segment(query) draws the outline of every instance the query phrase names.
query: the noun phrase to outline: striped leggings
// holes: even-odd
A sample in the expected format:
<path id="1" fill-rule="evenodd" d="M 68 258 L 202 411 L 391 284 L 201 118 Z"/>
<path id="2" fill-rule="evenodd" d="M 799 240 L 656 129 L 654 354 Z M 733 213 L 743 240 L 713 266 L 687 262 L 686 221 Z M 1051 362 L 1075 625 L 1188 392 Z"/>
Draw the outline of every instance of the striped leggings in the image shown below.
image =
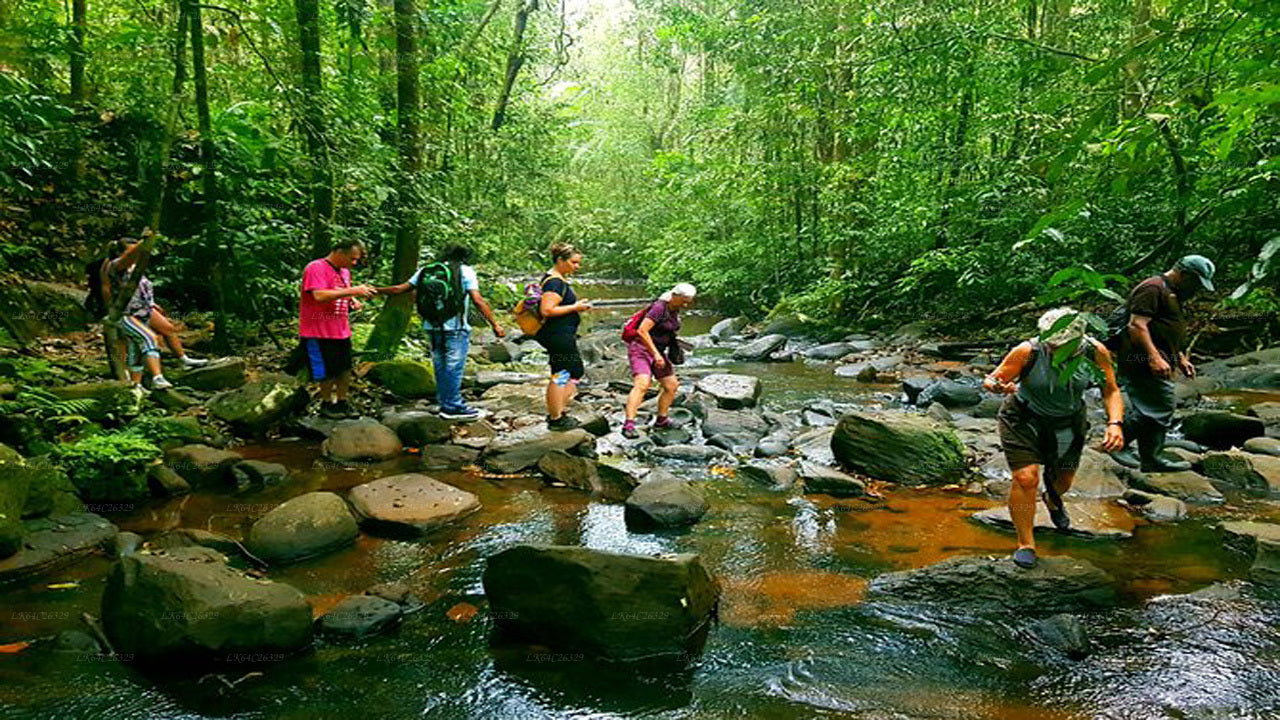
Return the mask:
<path id="1" fill-rule="evenodd" d="M 144 357 L 160 357 L 160 352 L 157 337 L 144 320 L 131 315 L 121 318 L 118 325 L 127 344 L 127 357 L 126 364 L 129 370 L 134 373 L 140 373 L 143 369 Z"/>

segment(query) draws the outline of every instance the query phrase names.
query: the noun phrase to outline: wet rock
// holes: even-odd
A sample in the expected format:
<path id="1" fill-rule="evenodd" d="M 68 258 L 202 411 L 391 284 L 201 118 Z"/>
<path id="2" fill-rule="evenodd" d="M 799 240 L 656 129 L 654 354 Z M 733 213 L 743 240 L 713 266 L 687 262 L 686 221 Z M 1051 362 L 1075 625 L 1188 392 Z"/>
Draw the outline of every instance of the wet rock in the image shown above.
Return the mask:
<path id="1" fill-rule="evenodd" d="M 117 527 L 99 515 L 85 512 L 55 517 L 37 518 L 24 521 L 23 540 L 21 547 L 16 553 L 0 560 L 0 587 L 51 572 L 102 548 L 111 549 L 118 531 Z"/>
<path id="2" fill-rule="evenodd" d="M 1251 438 L 1265 436 L 1265 426 L 1261 419 L 1222 411 L 1206 411 L 1194 411 L 1182 419 L 1182 432 L 1188 439 L 1215 449 L 1228 449 L 1232 447 L 1238 447 Z"/>
<path id="3" fill-rule="evenodd" d="M 652 476 L 635 488 L 625 502 L 624 519 L 628 529 L 635 531 L 680 527 L 695 524 L 707 513 L 708 505 L 705 495 L 689 483 L 678 479 L 658 469 L 656 478 Z"/>
<path id="4" fill-rule="evenodd" d="M 585 457 L 594 455 L 595 437 L 585 430 L 579 428 L 564 432 L 548 432 L 524 438 L 500 438 L 490 443 L 486 448 L 480 459 L 487 470 L 498 473 L 517 473 L 536 466 L 544 455 L 557 450 L 561 450 L 576 456 Z"/>
<path id="5" fill-rule="evenodd" d="M 923 417 L 882 412 L 878 413 L 851 413 L 844 416 L 835 429 L 831 441 L 833 453 L 841 465 L 877 479 L 888 480 L 913 485 L 949 483 L 959 478 L 967 468 L 964 447 L 953 432 L 933 421 Z"/>
<path id="6" fill-rule="evenodd" d="M 717 322 L 711 328 L 708 334 L 718 340 L 726 340 L 738 333 L 747 326 L 749 320 L 744 316 L 738 316 L 733 318 L 727 318 Z"/>
<path id="7" fill-rule="evenodd" d="M 925 416 L 930 418 L 940 423 L 949 423 L 952 419 L 950 411 L 941 403 L 935 401 L 926 408 Z"/>
<path id="8" fill-rule="evenodd" d="M 697 555 L 684 554 L 659 558 L 599 551 L 575 546 L 517 545 L 488 558 L 482 581 L 495 623 L 507 636 L 515 640 L 621 660 L 687 653 L 701 648 L 719 597 L 719 586 Z"/>
<path id="9" fill-rule="evenodd" d="M 489 422 L 483 421 L 466 423 L 456 426 L 454 433 L 453 443 L 457 445 L 471 449 L 482 450 L 488 446 L 497 436 L 497 431 Z"/>
<path id="10" fill-rule="evenodd" d="M 762 335 L 781 334 L 789 338 L 796 337 L 802 337 L 810 330 L 810 323 L 800 316 L 787 314 L 770 318 L 762 331 Z"/>
<path id="11" fill-rule="evenodd" d="M 243 550 L 239 543 L 234 539 L 225 535 L 197 528 L 175 528 L 152 538 L 147 544 L 148 548 L 152 550 L 170 550 L 189 547 L 202 547 L 211 549 L 229 557 L 241 555 Z"/>
<path id="12" fill-rule="evenodd" d="M 25 464 L 20 457 L 15 461 L 4 462 L 0 467 L 4 472 L 3 479 L 0 483 L 0 558 L 7 558 L 18 552 L 22 547 L 26 532 L 26 528 L 22 521 L 23 509 L 25 505 L 30 481 L 29 475 L 21 470 L 11 470 L 12 465 L 21 467 Z"/>
<path id="13" fill-rule="evenodd" d="M 422 608 L 425 604 L 413 594 L 408 584 L 396 581 L 377 584 L 365 590 L 363 594 L 383 599 L 396 604 L 400 607 L 403 613 L 408 613 L 416 611 Z"/>
<path id="14" fill-rule="evenodd" d="M 607 419 L 599 413 L 578 409 L 567 411 L 569 416 L 579 423 L 580 429 L 584 430 L 596 437 L 601 437 L 608 434 L 611 430 Z"/>
<path id="15" fill-rule="evenodd" d="M 208 548 L 181 548 L 160 554 L 127 556 L 118 560 L 109 573 L 101 607 L 104 630 L 118 652 L 145 658 L 167 656 L 203 656 L 230 659 L 241 653 L 263 654 L 288 652 L 305 646 L 311 639 L 312 612 L 303 594 L 285 584 L 250 577 L 226 565 L 224 556 Z"/>
<path id="16" fill-rule="evenodd" d="M 267 487 L 281 484 L 287 481 L 289 477 L 289 472 L 286 466 L 280 464 L 256 460 L 244 460 L 232 466 L 231 471 L 237 489 L 242 490 Z"/>
<path id="17" fill-rule="evenodd" d="M 412 447 L 421 447 L 430 444 L 448 442 L 452 437 L 453 423 L 433 413 L 423 411 L 390 412 L 383 416 L 381 422 L 395 432 L 403 446 Z"/>
<path id="18" fill-rule="evenodd" d="M 920 396 L 924 390 L 934 383 L 934 379 L 928 376 L 911 376 L 903 379 L 901 385 L 903 391 L 909 404 L 917 404 Z"/>
<path id="19" fill-rule="evenodd" d="M 322 445 L 322 451 L 328 457 L 341 461 L 381 461 L 398 457 L 402 451 L 402 444 L 400 439 L 392 429 L 370 418 L 361 418 L 340 421 Z"/>
<path id="20" fill-rule="evenodd" d="M 1059 614 L 1033 622 L 1029 628 L 1030 635 L 1038 642 L 1061 652 L 1071 659 L 1082 660 L 1092 652 L 1092 644 L 1084 625 L 1077 616 L 1066 614 Z"/>
<path id="21" fill-rule="evenodd" d="M 981 400 L 976 406 L 969 408 L 966 412 L 975 418 L 986 419 L 996 418 L 1000 409 L 1005 401 L 1005 397 L 1000 395 L 988 394 L 984 394 Z"/>
<path id="22" fill-rule="evenodd" d="M 805 408 L 802 413 L 802 417 L 805 425 L 812 427 L 832 427 L 836 424 L 838 420 L 835 416 L 834 410 L 829 411 L 825 409 L 813 408 Z"/>
<path id="23" fill-rule="evenodd" d="M 672 445 L 664 447 L 655 447 L 650 450 L 650 454 L 656 457 L 684 462 L 707 463 L 718 460 L 728 460 L 733 456 L 730 452 L 719 447 L 711 446 L 683 445 Z"/>
<path id="24" fill-rule="evenodd" d="M 498 363 L 508 363 L 517 362 L 522 358 L 525 353 L 524 349 L 518 344 L 509 340 L 497 340 L 484 346 L 484 354 L 491 362 Z"/>
<path id="25" fill-rule="evenodd" d="M 973 406 L 979 404 L 982 398 L 982 393 L 976 381 L 943 380 L 931 384 L 922 391 L 917 398 L 916 404 L 924 406 L 937 402 L 948 408 L 960 408 Z"/>
<path id="26" fill-rule="evenodd" d="M 757 412 L 749 410 L 725 410 L 717 408 L 707 408 L 705 413 L 701 428 L 704 436 L 709 438 L 719 436 L 727 439 L 730 446 L 752 448 L 771 431 L 771 427 L 766 419 Z"/>
<path id="27" fill-rule="evenodd" d="M 1125 502 L 1135 509 L 1148 521 L 1159 524 L 1179 521 L 1185 518 L 1187 514 L 1187 506 L 1182 500 L 1164 495 L 1130 489 L 1125 492 L 1124 497 Z"/>
<path id="28" fill-rule="evenodd" d="M 113 541 L 111 553 L 111 557 L 118 558 L 136 553 L 142 546 L 143 540 L 139 534 L 123 531 L 117 534 Z"/>
<path id="29" fill-rule="evenodd" d="M 834 428 L 819 428 L 799 434 L 794 440 L 793 444 L 800 458 L 817 464 L 830 466 L 836 463 L 835 455 L 832 449 L 832 438 L 834 434 Z"/>
<path id="30" fill-rule="evenodd" d="M 1200 470 L 1205 476 L 1236 488 L 1264 491 L 1280 491 L 1280 458 L 1238 451 L 1209 453 L 1204 455 L 1200 464 Z"/>
<path id="31" fill-rule="evenodd" d="M 1071 489 L 1066 495 L 1067 499 L 1086 498 L 1113 498 L 1123 496 L 1128 488 L 1127 478 L 1132 474 L 1108 455 L 1086 446 L 1081 455 L 1081 462 Z"/>
<path id="32" fill-rule="evenodd" d="M 1280 586 L 1280 539 L 1261 537 L 1255 541 L 1255 550 L 1254 561 L 1250 569 L 1250 579 L 1256 583 L 1274 588 Z"/>
<path id="33" fill-rule="evenodd" d="M 306 407 L 309 397 L 305 387 L 294 378 L 281 374 L 264 376 L 237 389 L 225 391 L 214 396 L 208 404 L 209 412 L 215 417 L 233 426 L 240 432 L 253 436 L 262 436 L 268 430 Z"/>
<path id="34" fill-rule="evenodd" d="M 489 388 L 504 384 L 525 384 L 545 380 L 545 376 L 539 374 L 509 371 L 482 370 L 476 374 L 476 386 L 483 388 Z"/>
<path id="35" fill-rule="evenodd" d="M 231 481 L 231 468 L 243 459 L 239 454 L 231 451 L 214 448 L 201 444 L 181 446 L 165 452 L 165 464 L 184 479 L 193 488 L 216 488 L 228 486 Z"/>
<path id="36" fill-rule="evenodd" d="M 697 389 L 713 397 L 720 408 L 733 410 L 755 406 L 762 391 L 760 380 L 753 376 L 722 373 L 715 373 L 698 380 L 696 385 Z"/>
<path id="37" fill-rule="evenodd" d="M 904 358 L 900 355 L 891 355 L 839 366 L 835 370 L 835 374 L 839 377 L 853 377 L 862 382 L 876 382 L 881 374 L 890 372 L 902 364 Z"/>
<path id="38" fill-rule="evenodd" d="M 1131 473 L 1132 483 L 1136 488 L 1177 498 L 1191 504 L 1223 504 L 1224 497 L 1207 478 L 1191 471 L 1169 473 Z"/>
<path id="39" fill-rule="evenodd" d="M 1244 443 L 1242 447 L 1246 452 L 1275 457 L 1280 457 L 1280 439 L 1269 437 L 1259 437 L 1257 438 L 1252 438 Z"/>
<path id="40" fill-rule="evenodd" d="M 1270 427 L 1280 426 L 1280 401 L 1264 401 L 1266 402 L 1256 403 L 1250 406 L 1246 414 L 1252 417 L 1256 417 L 1263 422 L 1265 426 Z"/>
<path id="41" fill-rule="evenodd" d="M 1008 557 L 956 556 L 927 567 L 881 575 L 870 583 L 867 593 L 868 599 L 922 602 L 966 607 L 980 610 L 1058 613 L 1093 607 L 1110 607 L 1117 603 L 1113 577 L 1085 560 L 1064 556 L 1041 557 L 1036 567 L 1028 570 L 1019 568 Z"/>
<path id="42" fill-rule="evenodd" d="M 443 444 L 445 445 L 429 445 L 424 447 L 420 455 L 422 470 L 437 470 L 458 469 L 475 463 L 480 455 L 478 450 L 456 445 Z"/>
<path id="43" fill-rule="evenodd" d="M 845 342 L 837 342 L 819 345 L 804 351 L 803 355 L 810 359 L 821 361 L 827 361 L 838 360 L 856 349 L 853 344 Z"/>
<path id="44" fill-rule="evenodd" d="M 568 487 L 593 493 L 608 500 L 621 501 L 628 497 L 639 482 L 634 476 L 624 470 L 588 459 L 571 455 L 565 451 L 555 450 L 544 455 L 538 462 L 538 469 L 552 480 Z"/>
<path id="45" fill-rule="evenodd" d="M 789 438 L 785 435 L 770 435 L 760 441 L 755 449 L 754 456 L 763 458 L 778 457 L 786 454 L 790 446 Z"/>
<path id="46" fill-rule="evenodd" d="M 428 363 L 409 360 L 392 360 L 376 363 L 367 373 L 366 378 L 395 395 L 404 398 L 424 398 L 434 396 L 436 388 L 433 366 Z"/>
<path id="47" fill-rule="evenodd" d="M 1220 525 L 1223 535 L 1223 543 L 1249 556 L 1255 555 L 1258 542 L 1263 541 L 1280 542 L 1280 524 L 1257 521 L 1226 521 Z"/>
<path id="48" fill-rule="evenodd" d="M 815 494 L 824 494 L 836 497 L 858 497 L 866 494 L 865 482 L 836 469 L 805 461 L 800 461 L 798 468 L 798 475 L 806 493 Z"/>
<path id="49" fill-rule="evenodd" d="M 402 614 L 401 605 L 379 597 L 368 595 L 352 595 L 343 599 L 327 613 L 316 621 L 321 632 L 328 636 L 340 636 L 355 639 L 363 638 L 378 634 L 398 624 Z"/>
<path id="50" fill-rule="evenodd" d="M 658 446 L 682 445 L 691 443 L 693 439 L 693 435 L 687 430 L 683 428 L 671 427 L 664 428 L 649 428 L 646 435 Z"/>
<path id="51" fill-rule="evenodd" d="M 154 496 L 165 498 L 174 497 L 191 493 L 191 486 L 185 479 L 170 467 L 163 465 L 153 465 L 148 468 L 148 487 Z"/>
<path id="52" fill-rule="evenodd" d="M 96 639 L 87 633 L 77 630 L 62 630 L 54 640 L 54 651 L 85 656 L 99 655 L 103 650 Z"/>
<path id="53" fill-rule="evenodd" d="M 177 385 L 199 391 L 218 391 L 241 387 L 246 383 L 245 362 L 243 358 L 235 357 L 215 359 L 206 365 L 181 372 L 169 378 Z"/>
<path id="54" fill-rule="evenodd" d="M 762 362 L 767 360 L 770 355 L 784 347 L 788 339 L 786 335 L 774 333 L 765 335 L 736 349 L 733 354 L 734 359 L 749 362 Z"/>
<path id="55" fill-rule="evenodd" d="M 786 490 L 795 486 L 799 479 L 797 471 L 789 465 L 753 462 L 747 464 L 739 465 L 735 472 L 737 476 L 749 482 L 776 490 Z"/>
<path id="56" fill-rule="evenodd" d="M 254 523 L 245 542 L 246 547 L 253 555 L 270 564 L 285 564 L 328 553 L 351 544 L 359 534 L 357 523 L 342 498 L 332 492 L 312 492 L 295 497 L 276 507 Z"/>
<path id="57" fill-rule="evenodd" d="M 1115 540 L 1132 538 L 1133 521 L 1125 511 L 1112 503 L 1096 500 L 1066 501 L 1066 507 L 1072 522 L 1068 534 L 1084 538 Z M 1012 532 L 1013 526 L 1008 507 L 1003 505 L 986 509 L 970 516 L 977 522 Z M 1034 528 L 1043 531 L 1056 531 L 1045 505 L 1040 501 L 1036 506 Z"/>

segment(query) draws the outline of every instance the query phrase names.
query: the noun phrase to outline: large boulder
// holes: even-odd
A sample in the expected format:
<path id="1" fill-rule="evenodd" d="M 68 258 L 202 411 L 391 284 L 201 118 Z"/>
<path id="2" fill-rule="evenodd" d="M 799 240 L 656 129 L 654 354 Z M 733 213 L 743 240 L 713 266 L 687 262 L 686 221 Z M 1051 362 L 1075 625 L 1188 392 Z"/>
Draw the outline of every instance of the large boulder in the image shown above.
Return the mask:
<path id="1" fill-rule="evenodd" d="M 960 606 L 982 610 L 1029 612 L 1050 614 L 1092 607 L 1109 607 L 1117 602 L 1113 577 L 1085 560 L 1063 556 L 1041 557 L 1036 567 L 1028 570 L 1017 567 L 1008 557 L 956 556 L 927 567 L 881 575 L 869 583 L 867 599 L 911 601 Z"/>
<path id="2" fill-rule="evenodd" d="M 554 450 L 541 457 L 537 464 L 538 469 L 551 480 L 564 486 L 589 492 L 610 501 L 623 501 L 640 482 L 627 471 L 587 458 L 572 455 L 562 450 Z"/>
<path id="3" fill-rule="evenodd" d="M 26 531 L 22 518 L 30 482 L 30 478 L 22 458 L 0 460 L 0 559 L 9 557 L 17 553 L 22 547 Z"/>
<path id="4" fill-rule="evenodd" d="M 306 407 L 309 397 L 305 387 L 297 379 L 281 374 L 269 374 L 238 388 L 220 393 L 212 398 L 208 405 L 209 412 L 215 417 L 233 426 L 239 432 L 254 436 L 261 436 L 278 423 Z"/>
<path id="5" fill-rule="evenodd" d="M 960 408 L 978 405 L 982 399 L 982 393 L 977 381 L 941 380 L 926 387 L 919 395 L 916 401 L 918 405 L 927 407 L 932 403 L 937 402 L 947 408 Z"/>
<path id="6" fill-rule="evenodd" d="M 720 408 L 732 410 L 755 406 L 761 393 L 761 384 L 759 379 L 753 376 L 723 373 L 717 373 L 706 376 L 697 382 L 697 389 L 713 397 Z"/>
<path id="7" fill-rule="evenodd" d="M 85 329 L 87 325 L 95 320 L 83 306 L 86 293 L 78 288 L 13 276 L 0 281 L 0 311 L 6 319 L 5 325 L 20 343 L 30 343 L 39 336 L 61 334 Z"/>
<path id="8" fill-rule="evenodd" d="M 1131 483 L 1139 489 L 1174 497 L 1190 504 L 1204 504 L 1208 505 L 1221 504 L 1225 501 L 1222 494 L 1207 478 L 1192 471 L 1182 471 L 1167 473 L 1131 473 Z"/>
<path id="9" fill-rule="evenodd" d="M 733 354 L 734 358 L 741 361 L 758 362 L 768 360 L 771 355 L 787 344 L 787 336 L 782 334 L 769 334 L 743 345 L 735 350 Z"/>
<path id="10" fill-rule="evenodd" d="M 1208 453 L 1204 455 L 1201 461 L 1201 471 L 1205 476 L 1236 488 L 1265 491 L 1280 491 L 1280 457 L 1275 457 L 1238 451 Z"/>
<path id="11" fill-rule="evenodd" d="M 248 576 L 226 565 L 224 556 L 208 548 L 190 547 L 154 554 L 135 554 L 122 557 L 110 571 L 101 603 L 104 630 L 118 652 L 143 658 L 171 656 L 202 656 L 234 661 L 241 654 L 259 655 L 264 659 L 301 648 L 311 640 L 312 613 L 305 597 L 291 586 Z"/>
<path id="12" fill-rule="evenodd" d="M 194 488 L 212 488 L 225 487 L 232 484 L 231 468 L 241 461 L 242 457 L 236 452 L 211 447 L 201 444 L 192 444 L 171 449 L 165 453 L 165 465 L 176 473 Z"/>
<path id="13" fill-rule="evenodd" d="M 398 397 L 409 398 L 422 398 L 434 396 L 436 389 L 433 365 L 427 363 L 409 360 L 392 360 L 377 363 L 369 370 L 366 376 L 370 381 L 382 387 Z"/>
<path id="14" fill-rule="evenodd" d="M 357 523 L 342 498 L 332 492 L 313 492 L 295 497 L 276 507 L 254 523 L 245 542 L 246 547 L 253 555 L 271 564 L 285 564 L 324 554 L 351 544 L 359 534 Z"/>
<path id="15" fill-rule="evenodd" d="M 724 410 L 713 407 L 706 409 L 701 426 L 703 435 L 708 439 L 723 438 L 723 443 L 714 443 L 732 451 L 738 449 L 753 449 L 756 443 L 769 434 L 771 428 L 767 420 L 759 412 L 748 410 Z"/>
<path id="16" fill-rule="evenodd" d="M 450 523 L 480 509 L 480 501 L 475 495 L 422 474 L 403 474 L 383 478 L 355 487 L 350 491 L 348 499 L 360 522 L 368 528 L 401 535 L 421 535 Z"/>
<path id="17" fill-rule="evenodd" d="M 1182 418 L 1182 430 L 1187 439 L 1214 449 L 1228 449 L 1232 447 L 1238 447 L 1251 438 L 1264 436 L 1266 428 L 1261 419 L 1223 411 L 1206 411 L 1193 412 Z"/>
<path id="18" fill-rule="evenodd" d="M 525 544 L 512 547 L 488 558 L 482 582 L 496 625 L 515 640 L 621 660 L 680 654 L 700 649 L 719 598 L 719 586 L 696 554 L 654 557 L 606 552 L 579 547 Z"/>
<path id="19" fill-rule="evenodd" d="M 628 529 L 643 531 L 653 529 L 680 527 L 695 524 L 707 513 L 708 505 L 706 497 L 698 488 L 663 471 L 655 470 L 654 474 L 634 490 L 625 502 L 624 519 Z"/>
<path id="20" fill-rule="evenodd" d="M 578 428 L 564 432 L 549 432 L 529 437 L 500 439 L 490 443 L 486 448 L 481 460 L 487 470 L 498 473 L 517 473 L 536 466 L 544 455 L 557 450 L 561 450 L 577 456 L 594 456 L 595 437 L 585 430 Z"/>
<path id="21" fill-rule="evenodd" d="M 100 549 L 110 547 L 118 534 L 118 528 L 103 517 L 92 513 L 82 512 L 61 516 L 24 520 L 23 541 L 18 552 L 0 560 L 0 587 L 51 572 Z"/>
<path id="22" fill-rule="evenodd" d="M 749 319 L 744 316 L 739 316 L 731 318 L 726 318 L 715 323 L 707 333 L 717 340 L 726 340 L 738 333 L 749 324 Z"/>
<path id="23" fill-rule="evenodd" d="M 952 431 L 930 419 L 918 416 L 890 413 L 851 413 L 844 416 L 837 425 L 832 436 L 831 447 L 837 460 L 844 466 L 874 478 L 914 485 L 949 483 L 960 478 L 967 468 L 964 446 Z"/>
<path id="24" fill-rule="evenodd" d="M 246 381 L 246 364 L 244 358 L 234 357 L 216 359 L 206 365 L 175 374 L 171 379 L 178 385 L 196 390 L 207 391 L 216 391 L 236 388 L 244 385 Z"/>
<path id="25" fill-rule="evenodd" d="M 341 461 L 381 461 L 398 457 L 402 451 L 402 443 L 396 432 L 387 426 L 370 418 L 358 418 L 337 423 L 327 439 L 322 444 L 322 450 L 326 456 Z"/>

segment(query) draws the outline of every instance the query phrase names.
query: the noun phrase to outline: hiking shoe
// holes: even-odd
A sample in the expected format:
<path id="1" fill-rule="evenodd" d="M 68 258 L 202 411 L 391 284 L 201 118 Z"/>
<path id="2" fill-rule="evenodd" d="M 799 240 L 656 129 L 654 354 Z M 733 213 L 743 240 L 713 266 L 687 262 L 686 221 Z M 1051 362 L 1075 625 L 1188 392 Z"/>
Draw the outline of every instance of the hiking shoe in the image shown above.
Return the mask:
<path id="1" fill-rule="evenodd" d="M 659 429 L 673 427 L 672 419 L 668 416 L 658 416 L 653 423 L 653 427 Z"/>
<path id="2" fill-rule="evenodd" d="M 210 360 L 206 359 L 195 358 L 188 356 L 183 356 L 181 359 L 183 366 L 187 368 L 191 368 L 200 367 L 208 364 Z"/>
<path id="3" fill-rule="evenodd" d="M 1019 567 L 1025 569 L 1030 569 L 1036 566 L 1038 559 L 1035 549 L 1031 548 L 1019 548 L 1012 555 L 1013 562 Z"/>
<path id="4" fill-rule="evenodd" d="M 1059 505 L 1056 508 L 1050 497 L 1048 492 L 1043 492 L 1042 498 L 1048 510 L 1050 518 L 1056 528 L 1061 531 L 1066 531 L 1070 529 L 1071 525 L 1071 520 L 1065 508 L 1065 502 L 1058 498 Z"/>
<path id="5" fill-rule="evenodd" d="M 439 416 L 444 419 L 455 420 L 477 420 L 482 416 L 482 412 L 478 409 L 467 406 L 462 406 L 458 408 L 446 409 L 440 409 Z"/>
<path id="6" fill-rule="evenodd" d="M 547 423 L 548 429 L 552 431 L 566 431 L 580 427 L 581 423 L 566 414 L 557 419 L 552 419 L 548 416 Z"/>
<path id="7" fill-rule="evenodd" d="M 624 423 L 621 433 L 626 439 L 636 439 L 640 437 L 640 435 L 636 428 L 634 421 L 629 420 Z"/>
<path id="8" fill-rule="evenodd" d="M 345 401 L 322 403 L 319 412 L 321 416 L 331 419 L 342 419 L 348 417 L 351 412 L 351 406 Z"/>
<path id="9" fill-rule="evenodd" d="M 1109 453 L 1110 457 L 1122 466 L 1132 469 L 1139 469 L 1142 464 L 1137 454 L 1132 447 L 1131 447 Z"/>
<path id="10" fill-rule="evenodd" d="M 1190 462 L 1174 459 L 1158 453 L 1150 458 L 1142 462 L 1140 468 L 1142 472 L 1174 472 L 1190 470 L 1192 466 Z"/>
<path id="11" fill-rule="evenodd" d="M 157 390 L 166 390 L 174 387 L 172 383 L 162 376 L 156 376 L 152 378 L 151 388 Z"/>

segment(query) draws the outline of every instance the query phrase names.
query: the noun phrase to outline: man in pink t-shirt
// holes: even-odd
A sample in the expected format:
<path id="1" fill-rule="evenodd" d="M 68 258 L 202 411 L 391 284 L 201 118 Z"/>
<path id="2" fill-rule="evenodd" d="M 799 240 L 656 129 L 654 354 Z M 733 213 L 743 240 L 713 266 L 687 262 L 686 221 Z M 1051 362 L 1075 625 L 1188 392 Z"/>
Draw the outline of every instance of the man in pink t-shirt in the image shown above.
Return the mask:
<path id="1" fill-rule="evenodd" d="M 363 257 L 364 247 L 357 239 L 337 242 L 328 256 L 309 262 L 304 271 L 300 294 L 299 333 L 311 379 L 320 383 L 321 413 L 329 417 L 344 417 L 351 413 L 346 399 L 352 365 L 352 350 L 349 312 L 361 308 L 357 297 L 371 297 L 376 291 L 369 285 L 351 286 L 350 269 Z"/>

